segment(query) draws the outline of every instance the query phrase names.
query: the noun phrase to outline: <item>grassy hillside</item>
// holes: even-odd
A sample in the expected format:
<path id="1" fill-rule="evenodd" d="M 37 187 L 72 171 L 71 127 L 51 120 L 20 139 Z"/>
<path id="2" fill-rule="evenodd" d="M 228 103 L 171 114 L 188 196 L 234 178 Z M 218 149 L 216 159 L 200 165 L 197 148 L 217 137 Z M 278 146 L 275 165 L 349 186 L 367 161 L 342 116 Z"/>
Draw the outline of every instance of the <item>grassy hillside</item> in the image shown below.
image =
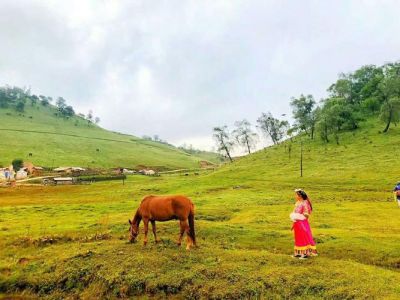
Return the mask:
<path id="1" fill-rule="evenodd" d="M 304 178 L 299 177 L 299 137 L 293 142 L 290 160 L 287 143 L 264 150 L 226 165 L 219 170 L 202 176 L 132 177 L 123 185 L 117 182 L 98 183 L 88 186 L 42 187 L 20 187 L 13 189 L 0 189 L 0 292 L 10 295 L 34 295 L 55 299 L 73 295 L 88 299 L 96 297 L 127 297 L 142 296 L 228 299 L 251 297 L 297 299 L 397 299 L 400 292 L 400 232 L 400 211 L 393 199 L 391 189 L 400 176 L 397 166 L 400 141 L 400 128 L 394 128 L 386 134 L 378 134 L 382 124 L 370 119 L 360 130 L 342 134 L 340 146 L 304 139 Z M 174 245 L 178 232 L 178 224 L 174 221 L 158 224 L 158 232 L 164 243 L 155 245 L 151 235 L 149 245 L 142 247 L 143 235 L 136 244 L 127 244 L 127 219 L 131 217 L 143 196 L 150 193 L 155 194 L 181 193 L 190 196 L 196 204 L 196 225 L 199 248 L 189 252 Z M 293 188 L 302 187 L 309 193 L 314 205 L 314 212 L 310 219 L 320 256 L 304 261 L 291 259 L 293 243 L 289 214 L 293 208 Z"/>
<path id="2" fill-rule="evenodd" d="M 76 116 L 69 119 L 54 116 L 56 110 L 52 107 L 46 107 L 39 105 L 32 107 L 30 105 L 25 108 L 25 113 L 19 113 L 12 109 L 0 109 L 0 137 L 2 141 L 0 145 L 0 164 L 7 165 L 15 158 L 20 158 L 31 161 L 37 165 L 51 167 L 75 165 L 85 167 L 134 167 L 138 165 L 142 165 L 169 169 L 198 167 L 198 162 L 204 158 L 191 155 L 171 146 L 150 141 L 146 141 L 133 136 L 115 133 L 103 129 L 93 124 L 89 126 L 86 120 Z M 217 155 L 211 154 L 207 157 L 212 161 L 217 161 Z M 28 158 L 29 153 L 34 155 Z"/>

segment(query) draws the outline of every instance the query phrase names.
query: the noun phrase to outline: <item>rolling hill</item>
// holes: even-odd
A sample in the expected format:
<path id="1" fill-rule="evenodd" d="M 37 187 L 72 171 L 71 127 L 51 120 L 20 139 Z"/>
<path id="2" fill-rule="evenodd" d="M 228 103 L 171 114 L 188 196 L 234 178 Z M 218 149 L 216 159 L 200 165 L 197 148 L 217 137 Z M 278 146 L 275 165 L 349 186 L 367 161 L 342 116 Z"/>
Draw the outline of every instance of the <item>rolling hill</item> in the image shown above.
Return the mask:
<path id="1" fill-rule="evenodd" d="M 108 131 L 94 124 L 90 124 L 84 119 L 78 116 L 64 118 L 55 115 L 57 111 L 55 107 L 38 105 L 34 106 L 27 105 L 24 112 L 18 112 L 13 109 L 0 108 L 0 136 L 2 143 L 0 143 L 0 164 L 7 165 L 15 158 L 20 158 L 30 161 L 39 166 L 52 167 L 71 165 L 94 168 L 128 167 L 145 166 L 161 169 L 198 168 L 200 160 L 208 160 L 215 163 L 219 162 L 219 156 L 213 153 L 203 152 L 196 155 L 192 155 L 170 145 L 141 139 L 134 136 Z"/>

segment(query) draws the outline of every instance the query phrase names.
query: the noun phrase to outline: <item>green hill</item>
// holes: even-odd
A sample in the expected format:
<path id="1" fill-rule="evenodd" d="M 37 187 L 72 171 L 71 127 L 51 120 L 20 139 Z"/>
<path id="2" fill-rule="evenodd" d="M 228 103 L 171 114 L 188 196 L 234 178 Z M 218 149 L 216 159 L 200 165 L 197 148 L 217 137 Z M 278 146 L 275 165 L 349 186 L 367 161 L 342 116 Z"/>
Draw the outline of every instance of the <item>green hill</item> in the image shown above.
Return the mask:
<path id="1" fill-rule="evenodd" d="M 57 112 L 56 108 L 52 106 L 43 106 L 39 104 L 34 106 L 26 105 L 23 113 L 11 108 L 0 108 L 0 136 L 2 143 L 0 143 L 0 164 L 7 165 L 15 158 L 21 158 L 32 162 L 37 165 L 46 167 L 69 166 L 73 165 L 93 168 L 128 167 L 133 168 L 140 165 L 162 169 L 191 168 L 198 168 L 200 160 L 205 160 L 200 156 L 192 155 L 168 144 L 145 140 L 132 136 L 108 131 L 92 123 L 88 124 L 87 120 L 75 115 L 68 118 L 56 116 Z M 205 152 L 206 158 L 214 163 L 218 162 L 218 155 Z M 32 153 L 31 158 L 28 153 Z"/>

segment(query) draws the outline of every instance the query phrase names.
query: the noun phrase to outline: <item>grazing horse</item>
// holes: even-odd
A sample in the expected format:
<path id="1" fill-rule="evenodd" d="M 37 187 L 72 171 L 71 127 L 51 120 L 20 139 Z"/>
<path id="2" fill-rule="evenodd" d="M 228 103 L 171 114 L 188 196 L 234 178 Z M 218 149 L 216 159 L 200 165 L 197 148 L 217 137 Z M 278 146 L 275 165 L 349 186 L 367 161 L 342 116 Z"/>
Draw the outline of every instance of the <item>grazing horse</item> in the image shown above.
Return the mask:
<path id="1" fill-rule="evenodd" d="M 137 210 L 133 220 L 129 220 L 130 227 L 129 232 L 130 232 L 129 241 L 134 242 L 139 232 L 139 225 L 142 219 L 143 220 L 144 226 L 144 245 L 146 245 L 148 241 L 147 237 L 148 231 L 148 223 L 151 222 L 154 236 L 156 243 L 158 242 L 156 231 L 156 221 L 167 221 L 176 219 L 180 221 L 180 235 L 177 244 L 181 245 L 183 235 L 186 231 L 187 237 L 187 250 L 196 245 L 194 222 L 194 205 L 190 199 L 184 196 L 179 195 L 163 196 L 157 196 L 151 195 L 143 198 L 142 202 Z"/>

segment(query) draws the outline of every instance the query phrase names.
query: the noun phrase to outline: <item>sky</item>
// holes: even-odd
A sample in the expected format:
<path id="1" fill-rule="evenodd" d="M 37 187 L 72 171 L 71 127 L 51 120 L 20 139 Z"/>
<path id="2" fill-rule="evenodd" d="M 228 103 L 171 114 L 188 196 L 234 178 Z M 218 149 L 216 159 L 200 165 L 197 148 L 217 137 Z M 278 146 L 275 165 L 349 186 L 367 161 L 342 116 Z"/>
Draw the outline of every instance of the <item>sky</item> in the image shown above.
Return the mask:
<path id="1" fill-rule="evenodd" d="M 226 125 L 232 129 L 236 120 L 248 119 L 254 126 L 261 113 L 270 111 L 275 117 L 291 119 L 290 99 L 301 94 L 312 94 L 318 100 L 327 96 L 326 90 L 337 78 L 338 74 L 350 72 L 363 65 L 372 64 L 378 65 L 400 59 L 400 42 L 399 1 L 222 1 L 150 1 L 99 0 L 95 1 L 0 0 L 0 84 L 30 87 L 33 93 L 56 97 L 61 96 L 79 112 L 86 113 L 91 109 L 101 120 L 100 125 L 107 129 L 140 136 L 157 134 L 161 138 L 178 146 L 185 143 L 204 150 L 213 150 L 212 127 Z M 259 147 L 268 144 L 267 140 L 261 139 Z"/>

